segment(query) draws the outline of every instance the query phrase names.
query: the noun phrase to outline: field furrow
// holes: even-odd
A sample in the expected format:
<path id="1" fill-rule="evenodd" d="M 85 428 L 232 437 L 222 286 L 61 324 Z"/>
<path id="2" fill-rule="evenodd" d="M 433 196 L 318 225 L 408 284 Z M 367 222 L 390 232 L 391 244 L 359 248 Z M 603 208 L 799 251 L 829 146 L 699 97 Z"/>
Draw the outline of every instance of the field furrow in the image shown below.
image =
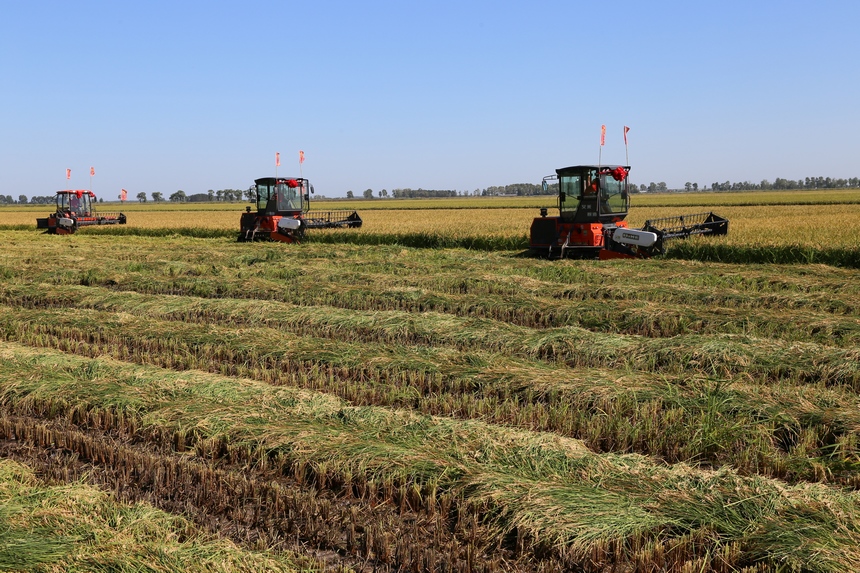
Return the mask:
<path id="1" fill-rule="evenodd" d="M 302 470 L 300 463 L 289 476 L 261 464 L 249 469 L 247 461 L 231 462 L 232 454 L 207 451 L 208 458 L 175 449 L 169 436 L 160 443 L 151 439 L 160 428 L 146 428 L 150 436 L 129 435 L 127 427 L 141 422 L 120 416 L 115 424 L 105 423 L 112 414 L 91 409 L 85 423 L 97 418 L 101 428 L 82 427 L 65 421 L 0 414 L 0 455 L 26 462 L 46 479 L 68 482 L 82 480 L 115 493 L 118 499 L 128 502 L 144 502 L 163 510 L 188 516 L 211 531 L 242 545 L 317 557 L 316 569 L 390 571 L 398 568 L 457 571 L 528 571 L 514 564 L 514 552 L 498 546 L 491 529 L 480 523 L 474 508 L 450 508 L 450 497 L 440 496 L 438 510 L 427 511 L 420 490 L 382 484 L 327 482 L 329 475 Z M 562 564 L 549 559 L 546 567 L 558 567 Z M 335 471 L 330 479 L 343 479 Z M 458 516 L 449 521 L 449 513 Z M 121 440 L 110 436 L 119 433 Z"/>
<path id="2" fill-rule="evenodd" d="M 576 441 L 555 436 L 370 407 L 357 408 L 319 394 L 196 372 L 174 372 L 52 352 L 37 355 L 22 346 L 5 344 L 0 362 L 4 438 L 35 447 L 72 452 L 88 466 L 98 467 L 103 481 L 121 492 L 139 487 L 145 498 L 202 512 L 201 521 L 230 517 L 239 534 L 272 535 L 278 540 L 301 534 L 319 546 L 359 556 L 363 550 L 394 568 L 407 564 L 406 558 L 452 557 L 451 570 L 578 569 L 591 572 L 641 563 L 667 571 L 684 571 L 693 567 L 726 572 L 754 565 L 750 570 L 769 571 L 793 562 L 811 571 L 836 571 L 839 564 L 860 562 L 855 522 L 857 496 L 819 485 L 790 486 L 758 476 L 745 477 L 728 470 L 714 472 L 683 465 L 664 467 L 637 456 L 595 455 Z M 408 544 L 378 528 L 385 524 L 374 511 L 406 523 L 401 534 L 415 533 L 416 541 Z M 296 483 L 308 483 L 321 493 L 296 491 Z M 54 465 L 59 473 L 76 471 L 60 460 Z M 291 529 L 290 510 L 296 513 L 301 532 Z M 437 534 L 448 551 L 434 545 Z M 350 546 L 349 524 L 357 531 Z M 386 508 L 373 510 L 374 499 Z M 802 531 L 804 545 L 795 544 Z"/>
<path id="3" fill-rule="evenodd" d="M 172 319 L 153 317 L 151 296 L 119 313 L 70 308 L 64 310 L 10 309 L 0 321 L 0 333 L 8 340 L 95 357 L 104 354 L 122 360 L 180 370 L 201 369 L 217 373 L 245 376 L 267 382 L 330 392 L 358 404 L 404 407 L 431 414 L 483 419 L 582 438 L 596 451 L 634 451 L 672 461 L 693 460 L 715 464 L 728 463 L 745 470 L 791 479 L 822 480 L 855 484 L 856 432 L 860 424 L 849 406 L 832 408 L 837 400 L 859 403 L 852 384 L 839 383 L 840 373 L 858 369 L 855 360 L 845 362 L 840 349 L 830 365 L 821 361 L 822 348 L 785 348 L 796 364 L 793 375 L 781 361 L 774 368 L 731 355 L 731 365 L 743 365 L 740 371 L 715 367 L 717 357 L 692 359 L 692 345 L 673 339 L 671 348 L 636 348 L 636 343 L 653 343 L 650 339 L 588 341 L 588 331 L 577 331 L 572 342 L 559 334 L 547 341 L 542 331 L 532 345 L 548 344 L 552 352 L 541 352 L 522 345 L 504 352 L 481 351 L 479 343 L 470 348 L 400 344 L 393 346 L 387 340 L 359 343 L 360 328 L 343 328 L 335 338 L 316 337 L 292 329 L 189 321 L 180 311 L 187 304 L 218 305 L 214 302 L 168 297 L 161 306 Z M 788 414 L 780 401 L 794 401 L 805 395 L 812 371 L 818 382 L 835 373 L 833 392 L 811 408 L 799 408 Z M 560 361 L 535 361 L 525 355 L 558 357 L 558 348 L 576 350 L 580 345 L 588 350 Z M 761 403 L 762 388 L 770 389 L 774 382 L 784 389 L 774 394 L 775 405 Z M 722 375 L 752 380 L 725 385 Z M 612 347 L 615 352 L 604 355 L 588 349 Z M 654 374 L 659 374 L 662 384 L 654 385 Z M 723 354 L 726 347 L 711 342 Z"/>
<path id="4" fill-rule="evenodd" d="M 130 504 L 119 502 L 114 495 L 75 480 L 65 483 L 69 468 L 84 467 L 71 451 L 62 452 L 51 446 L 41 448 L 16 440 L 1 440 L 0 445 L 0 518 L 4 526 L 0 532 L 0 569 L 7 571 L 178 571 L 193 573 L 256 573 L 263 571 L 275 573 L 321 572 L 327 569 L 323 562 L 287 552 L 274 553 L 240 547 L 228 540 L 197 526 L 186 518 L 159 511 L 143 503 Z M 34 469 L 44 476 L 51 474 L 60 479 L 48 481 L 37 479 Z"/>
<path id="5" fill-rule="evenodd" d="M 356 311 L 434 312 L 472 318 L 485 318 L 531 328 L 581 327 L 597 332 L 632 334 L 653 337 L 719 333 L 851 347 L 860 341 L 858 289 L 849 270 L 827 269 L 752 268 L 740 273 L 733 266 L 662 262 L 661 268 L 650 261 L 637 264 L 635 274 L 616 264 L 585 262 L 575 265 L 563 262 L 523 260 L 517 257 L 447 251 L 425 257 L 415 251 L 385 248 L 368 256 L 361 248 L 339 245 L 337 255 L 316 244 L 299 253 L 264 247 L 250 256 L 245 249 L 216 250 L 210 258 L 200 256 L 201 241 L 187 240 L 190 248 L 167 260 L 144 248 L 131 255 L 106 244 L 106 253 L 81 257 L 70 270 L 41 256 L 23 256 L 25 265 L 2 272 L 11 283 L 20 282 L 24 294 L 36 284 L 104 286 L 118 291 L 198 297 L 281 301 L 308 307 L 332 307 Z"/>
<path id="6" fill-rule="evenodd" d="M 860 357 L 856 348 L 827 347 L 813 343 L 789 343 L 740 335 L 678 336 L 667 339 L 597 333 L 574 327 L 535 332 L 520 339 L 509 340 L 502 336 L 493 337 L 491 325 L 480 322 L 475 327 L 475 352 L 458 351 L 456 346 L 419 346 L 350 342 L 351 329 L 339 327 L 340 336 L 331 338 L 298 334 L 270 326 L 250 326 L 242 328 L 214 323 L 192 323 L 133 314 L 84 309 L 14 309 L 7 306 L 6 316 L 0 317 L 0 325 L 10 339 L 37 340 L 43 335 L 62 341 L 100 344 L 125 349 L 131 355 L 149 351 L 174 352 L 177 365 L 187 358 L 226 360 L 241 356 L 240 364 L 254 364 L 265 358 L 284 358 L 350 368 L 372 363 L 370 370 L 412 371 L 448 377 L 470 376 L 477 370 L 472 354 L 481 354 L 480 338 L 486 333 L 500 345 L 503 356 L 493 360 L 529 358 L 561 363 L 569 368 L 582 367 L 628 369 L 664 374 L 701 374 L 730 377 L 746 377 L 756 380 L 846 387 L 855 390 L 860 389 Z M 466 330 L 458 335 L 468 340 L 470 333 Z"/>

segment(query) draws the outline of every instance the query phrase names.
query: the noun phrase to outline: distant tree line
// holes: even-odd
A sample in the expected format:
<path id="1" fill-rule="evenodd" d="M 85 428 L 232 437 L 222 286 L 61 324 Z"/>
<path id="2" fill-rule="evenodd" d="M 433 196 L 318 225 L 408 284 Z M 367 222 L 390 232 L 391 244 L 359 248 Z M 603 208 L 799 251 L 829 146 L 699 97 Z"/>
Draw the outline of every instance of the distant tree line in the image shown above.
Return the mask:
<path id="1" fill-rule="evenodd" d="M 495 186 L 469 191 L 399 188 L 389 192 L 383 189 L 377 193 L 378 197 L 385 198 L 391 196 L 395 198 L 437 198 L 467 196 L 511 196 L 556 195 L 558 191 L 557 183 L 550 184 L 545 194 L 541 185 L 528 183 L 518 183 L 502 186 Z M 788 190 L 860 188 L 860 177 L 845 178 L 817 177 L 807 177 L 802 179 L 795 180 L 776 178 L 774 182 L 763 180 L 759 183 L 748 182 L 715 182 L 711 184 L 710 191 Z M 254 201 L 254 189 L 229 189 L 211 190 L 205 193 L 187 194 L 181 189 L 169 195 L 168 200 L 172 202 L 232 202 L 245 200 Z M 55 204 L 55 195 L 28 197 L 22 194 L 16 202 L 11 195 L 0 195 L 0 205 L 9 204 Z M 631 184 L 630 188 L 632 192 L 648 192 L 655 193 L 681 190 L 670 190 L 664 182 L 646 184 Z M 683 191 L 689 192 L 704 191 L 710 190 L 707 185 L 700 188 L 698 183 L 686 182 Z M 152 202 L 161 202 L 165 200 L 163 192 L 151 192 Z M 374 190 L 366 189 L 362 194 L 364 198 L 374 198 Z M 147 202 L 147 195 L 141 192 L 136 194 L 137 201 Z M 347 198 L 354 198 L 355 194 L 351 190 L 347 192 Z"/>
<path id="2" fill-rule="evenodd" d="M 728 181 L 722 183 L 716 182 L 711 185 L 713 191 L 758 190 L 785 190 L 808 189 L 825 189 L 856 188 L 860 187 L 860 178 L 854 177 L 848 179 L 824 177 L 807 177 L 802 180 L 791 180 L 777 177 L 773 183 L 765 179 L 759 183 L 753 183 L 748 181 L 732 183 Z"/>
<path id="3" fill-rule="evenodd" d="M 488 187 L 481 192 L 481 196 L 522 196 L 547 195 L 553 195 L 557 194 L 557 184 L 551 184 L 546 192 L 543 191 L 542 185 L 527 183 L 518 183 L 502 186 L 492 186 Z"/>
<path id="4" fill-rule="evenodd" d="M 249 201 L 254 201 L 254 194 L 253 190 L 223 189 L 215 191 L 210 189 L 207 193 L 199 193 L 188 195 L 182 190 L 178 190 L 170 195 L 167 199 L 171 202 L 227 202 L 242 201 L 244 196 Z M 153 202 L 161 202 L 165 200 L 162 192 L 152 192 L 151 197 Z M 142 192 L 136 195 L 138 202 L 146 202 L 147 198 L 146 194 Z"/>
<path id="5" fill-rule="evenodd" d="M 56 200 L 55 195 L 45 196 L 33 196 L 28 202 L 23 194 L 19 199 L 18 203 L 41 204 L 55 204 Z"/>
<path id="6" fill-rule="evenodd" d="M 647 192 L 656 193 L 661 192 L 665 192 L 669 190 L 665 182 L 656 183 L 652 182 L 648 185 L 642 184 L 638 186 L 638 191 L 636 184 L 631 184 L 630 189 L 632 193 L 640 192 L 644 193 Z M 693 191 L 698 191 L 698 185 L 694 182 L 688 190 Z"/>
<path id="7" fill-rule="evenodd" d="M 0 204 L 22 204 L 55 205 L 56 201 L 56 195 L 42 196 L 34 196 L 28 200 L 27 195 L 20 195 L 17 201 L 13 200 L 12 195 L 5 195 L 7 196 L 0 195 Z M 97 202 L 103 202 L 103 199 L 99 198 Z"/>
<path id="8" fill-rule="evenodd" d="M 738 191 L 761 190 L 803 190 L 826 189 L 860 188 L 860 178 L 854 177 L 848 179 L 824 177 L 808 177 L 802 180 L 793 180 L 778 178 L 772 183 L 768 180 L 764 180 L 759 183 L 755 183 L 747 181 L 739 182 L 726 181 L 722 183 L 716 182 L 712 184 L 710 190 L 707 185 L 700 187 L 704 191 Z M 654 193 L 674 191 L 682 191 L 681 189 L 669 189 L 665 182 L 656 183 L 652 182 L 650 184 L 630 185 L 631 192 L 649 192 Z M 687 192 L 695 192 L 700 190 L 699 183 L 686 182 L 683 191 Z"/>
<path id="9" fill-rule="evenodd" d="M 458 196 L 458 192 L 455 190 L 442 190 L 424 189 L 398 188 L 391 191 L 393 198 L 435 198 L 454 197 Z"/>
<path id="10" fill-rule="evenodd" d="M 544 193 L 541 185 L 526 183 L 518 183 L 502 186 L 493 186 L 483 189 L 476 189 L 470 192 L 466 191 L 449 190 L 400 188 L 394 189 L 390 192 L 390 196 L 394 198 L 442 198 L 464 196 L 520 196 L 550 194 L 556 194 L 558 185 L 551 185 L 546 194 Z M 374 198 L 374 190 L 366 189 L 363 193 L 363 198 Z M 378 197 L 382 198 L 389 197 L 389 192 L 384 189 L 378 192 Z M 355 194 L 351 190 L 347 192 L 347 198 L 354 198 Z"/>
<path id="11" fill-rule="evenodd" d="M 183 190 L 179 190 L 169 195 L 168 200 L 174 202 L 222 201 L 227 202 L 241 201 L 245 198 L 250 201 L 254 201 L 254 194 L 252 190 L 223 189 L 218 191 L 210 190 L 206 193 L 187 195 Z M 26 195 L 20 195 L 16 202 L 11 195 L 0 195 L 0 204 L 54 204 L 56 195 L 40 196 L 34 196 L 28 199 Z M 152 202 L 161 202 L 165 200 L 163 192 L 153 192 L 150 194 Z M 139 192 L 135 197 L 140 202 L 147 202 L 147 193 Z M 103 198 L 99 198 L 98 202 L 103 202 Z M 121 200 L 121 195 L 116 198 Z"/>

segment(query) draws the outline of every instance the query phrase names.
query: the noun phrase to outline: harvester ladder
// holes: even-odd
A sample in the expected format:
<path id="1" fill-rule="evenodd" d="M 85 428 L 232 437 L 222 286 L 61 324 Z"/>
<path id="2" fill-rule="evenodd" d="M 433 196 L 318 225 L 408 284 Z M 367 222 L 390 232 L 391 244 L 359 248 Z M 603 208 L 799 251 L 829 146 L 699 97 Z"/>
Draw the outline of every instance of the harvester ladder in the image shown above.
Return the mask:
<path id="1" fill-rule="evenodd" d="M 569 229 L 566 237 L 564 242 L 561 247 L 560 258 L 564 259 L 564 256 L 566 248 L 568 248 L 569 244 L 570 236 L 572 232 L 572 229 Z"/>

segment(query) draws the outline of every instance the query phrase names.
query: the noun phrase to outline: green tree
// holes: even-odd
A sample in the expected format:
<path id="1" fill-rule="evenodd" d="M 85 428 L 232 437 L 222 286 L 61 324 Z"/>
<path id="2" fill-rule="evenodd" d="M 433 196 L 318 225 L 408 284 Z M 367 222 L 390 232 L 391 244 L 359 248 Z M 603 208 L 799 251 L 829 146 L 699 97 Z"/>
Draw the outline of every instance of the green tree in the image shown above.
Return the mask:
<path id="1" fill-rule="evenodd" d="M 346 197 L 350 199 L 354 198 L 354 196 L 353 191 L 349 190 L 350 191 L 347 191 Z"/>
<path id="2" fill-rule="evenodd" d="M 146 194 L 143 192 L 141 192 L 136 195 L 136 197 L 140 203 L 142 203 L 147 201 Z"/>
<path id="3" fill-rule="evenodd" d="M 369 188 L 365 190 L 363 194 L 364 198 L 373 198 L 373 193 L 372 189 Z"/>
<path id="4" fill-rule="evenodd" d="M 163 194 L 160 192 L 154 192 L 152 193 L 151 193 L 153 201 L 158 202 L 163 201 Z"/>
<path id="5" fill-rule="evenodd" d="M 187 200 L 187 196 L 183 190 L 177 190 L 176 192 L 170 195 L 169 200 L 172 202 L 184 202 Z"/>

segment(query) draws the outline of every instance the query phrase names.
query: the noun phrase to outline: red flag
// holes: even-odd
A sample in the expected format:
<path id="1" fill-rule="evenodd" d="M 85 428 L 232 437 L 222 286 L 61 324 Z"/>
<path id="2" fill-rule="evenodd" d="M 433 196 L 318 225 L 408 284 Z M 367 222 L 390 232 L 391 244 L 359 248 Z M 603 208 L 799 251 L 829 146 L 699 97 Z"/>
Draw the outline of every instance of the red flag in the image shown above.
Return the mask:
<path id="1" fill-rule="evenodd" d="M 90 172 L 90 176 L 94 176 L 95 174 L 95 172 L 94 167 L 91 167 Z"/>
<path id="2" fill-rule="evenodd" d="M 605 124 L 601 126 L 601 134 L 600 145 L 604 147 L 605 141 L 606 128 Z"/>
<path id="3" fill-rule="evenodd" d="M 280 166 L 280 156 L 279 152 L 276 152 L 276 166 Z"/>
<path id="4" fill-rule="evenodd" d="M 300 164 L 302 164 L 304 160 L 304 151 L 300 150 L 299 152 L 299 156 Z"/>
<path id="5" fill-rule="evenodd" d="M 624 136 L 624 142 L 626 146 L 627 144 L 627 134 L 630 129 L 629 127 L 625 126 L 624 127 L 624 132 L 623 130 Z"/>
<path id="6" fill-rule="evenodd" d="M 70 179 L 71 169 L 66 169 L 66 176 L 67 180 Z"/>
<path id="7" fill-rule="evenodd" d="M 127 197 L 127 192 L 125 189 L 121 189 L 121 201 L 126 201 Z"/>

